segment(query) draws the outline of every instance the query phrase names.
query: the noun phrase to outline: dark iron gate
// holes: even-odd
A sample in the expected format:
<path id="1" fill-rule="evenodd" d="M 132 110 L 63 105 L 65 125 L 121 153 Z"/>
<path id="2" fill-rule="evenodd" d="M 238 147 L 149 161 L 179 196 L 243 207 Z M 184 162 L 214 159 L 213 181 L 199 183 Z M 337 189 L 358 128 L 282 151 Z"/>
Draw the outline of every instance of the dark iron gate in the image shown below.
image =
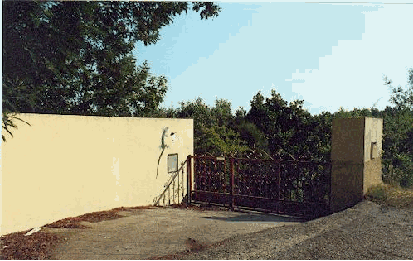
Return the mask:
<path id="1" fill-rule="evenodd" d="M 189 196 L 190 203 L 200 203 L 224 205 L 233 209 L 238 208 L 244 208 L 262 211 L 306 217 L 321 216 L 329 212 L 330 184 L 331 164 L 327 162 L 297 161 L 287 160 L 283 161 L 201 156 L 188 156 L 187 162 L 188 166 Z"/>

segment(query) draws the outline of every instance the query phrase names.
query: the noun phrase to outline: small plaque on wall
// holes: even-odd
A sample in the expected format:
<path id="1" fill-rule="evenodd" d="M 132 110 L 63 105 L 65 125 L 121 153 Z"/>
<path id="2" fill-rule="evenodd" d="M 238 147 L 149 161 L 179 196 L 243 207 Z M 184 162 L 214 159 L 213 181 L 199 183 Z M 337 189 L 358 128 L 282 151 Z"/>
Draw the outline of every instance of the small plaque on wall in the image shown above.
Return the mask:
<path id="1" fill-rule="evenodd" d="M 378 153 L 377 142 L 372 142 L 371 145 L 371 159 L 374 159 L 378 157 Z"/>
<path id="2" fill-rule="evenodd" d="M 168 154 L 168 161 L 167 159 L 168 165 L 168 173 L 173 173 L 177 171 L 178 171 L 178 154 Z"/>

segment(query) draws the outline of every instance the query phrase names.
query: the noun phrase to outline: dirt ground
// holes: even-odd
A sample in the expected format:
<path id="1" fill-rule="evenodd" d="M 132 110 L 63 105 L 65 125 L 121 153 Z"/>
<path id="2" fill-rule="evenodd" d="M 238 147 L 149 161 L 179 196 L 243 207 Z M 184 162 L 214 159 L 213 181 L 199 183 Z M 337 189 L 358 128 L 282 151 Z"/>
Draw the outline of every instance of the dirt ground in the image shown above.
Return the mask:
<path id="1" fill-rule="evenodd" d="M 160 208 L 138 209 L 120 209 L 108 213 L 88 214 L 81 217 L 64 220 L 51 225 L 30 236 L 24 236 L 24 232 L 16 233 L 11 237 L 1 237 L 2 258 L 27 259 L 236 259 L 413 259 L 413 208 L 400 209 L 384 206 L 368 201 L 364 201 L 350 209 L 308 222 L 279 216 L 250 213 L 241 213 L 217 210 L 203 211 L 192 209 Z M 34 254 L 29 251 L 39 251 Z"/>
<path id="2" fill-rule="evenodd" d="M 47 254 L 31 256 L 17 255 L 8 257 L 25 259 L 29 258 L 52 259 L 83 259 L 144 259 L 178 252 L 199 251 L 230 237 L 258 231 L 272 227 L 295 224 L 301 222 L 299 219 L 258 213 L 246 213 L 223 211 L 218 209 L 207 211 L 196 209 L 162 208 L 151 207 L 139 209 L 129 209 L 88 214 L 78 217 L 61 220 L 43 227 L 40 232 L 35 233 L 31 236 L 25 237 L 21 232 L 19 240 L 42 235 L 55 236 L 60 242 L 51 247 Z M 13 247 L 6 242 L 6 250 L 11 251 Z M 29 242 L 32 247 L 37 243 Z M 16 250 L 22 251 L 21 247 Z M 28 251 L 27 247 L 23 252 Z"/>

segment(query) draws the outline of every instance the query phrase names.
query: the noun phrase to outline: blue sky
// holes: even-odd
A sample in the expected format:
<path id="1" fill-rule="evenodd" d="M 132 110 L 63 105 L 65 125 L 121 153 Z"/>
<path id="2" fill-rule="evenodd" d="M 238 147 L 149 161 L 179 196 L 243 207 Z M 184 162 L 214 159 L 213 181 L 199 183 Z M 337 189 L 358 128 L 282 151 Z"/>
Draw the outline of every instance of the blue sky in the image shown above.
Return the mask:
<path id="1" fill-rule="evenodd" d="M 189 12 L 176 18 L 172 24 L 161 30 L 162 39 L 156 44 L 148 47 L 138 44 L 134 52 L 139 64 L 148 59 L 154 74 L 163 74 L 168 78 L 169 88 L 163 107 L 179 107 L 179 102 L 193 100 L 197 97 L 202 97 L 208 105 L 213 105 L 216 98 L 223 98 L 231 101 L 234 112 L 240 105 L 248 111 L 251 98 L 259 91 L 269 98 L 271 89 L 275 89 L 287 101 L 302 98 L 305 102 L 304 106 L 314 115 L 323 111 L 335 112 L 341 107 L 348 109 L 370 107 L 377 102 L 377 108 L 382 109 L 389 105 L 390 90 L 384 85 L 382 79 L 384 75 L 393 80 L 394 85 L 407 86 L 407 70 L 413 67 L 413 38 L 411 25 L 413 25 L 413 4 L 394 4 L 401 1 L 388 0 L 384 3 L 332 3 L 278 2 L 216 2 L 223 8 L 218 17 L 211 20 L 201 20 L 198 13 Z"/>

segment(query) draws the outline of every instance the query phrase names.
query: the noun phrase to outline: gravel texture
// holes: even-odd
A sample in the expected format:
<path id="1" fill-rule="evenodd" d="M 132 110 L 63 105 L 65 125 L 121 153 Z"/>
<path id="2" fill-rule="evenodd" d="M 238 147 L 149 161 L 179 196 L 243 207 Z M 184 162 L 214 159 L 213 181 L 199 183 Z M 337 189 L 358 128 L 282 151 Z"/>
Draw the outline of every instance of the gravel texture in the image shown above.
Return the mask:
<path id="1" fill-rule="evenodd" d="M 184 252 L 164 251 L 153 252 L 153 257 L 148 259 L 254 259 L 281 259 L 285 260 L 298 259 L 413 259 L 413 207 L 403 208 L 397 208 L 380 205 L 369 201 L 364 201 L 344 211 L 332 215 L 307 222 L 280 226 L 249 233 L 236 235 L 215 243 L 197 242 L 201 237 L 191 238 L 193 237 L 181 238 Z M 0 239 L 0 259 L 62 259 L 50 254 L 55 250 L 58 250 L 68 242 L 60 244 L 60 237 L 56 234 L 40 232 L 25 237 L 25 231 L 11 234 Z M 96 236 L 92 235 L 93 229 L 72 228 L 74 222 L 87 220 L 93 222 L 110 219 L 98 224 L 89 223 L 89 225 L 100 226 L 113 223 L 128 221 L 127 217 L 119 219 L 111 220 L 115 216 L 99 212 L 51 224 L 49 226 L 58 228 L 44 228 L 50 230 L 70 230 L 73 235 L 80 235 L 89 231 L 91 238 L 96 241 Z M 102 253 L 92 258 L 83 257 L 79 259 L 102 259 Z M 85 248 L 86 242 L 75 240 L 71 243 L 81 244 Z M 107 247 L 113 246 L 115 242 L 108 240 Z M 179 236 L 183 231 L 173 234 Z M 120 255 L 118 259 L 127 259 Z M 142 226 L 142 220 L 140 219 L 139 225 Z M 209 229 L 200 232 L 207 233 Z M 113 256 L 107 256 L 113 260 Z M 57 252 L 61 254 L 66 251 Z M 131 258 L 136 257 L 136 253 Z"/>
<path id="2" fill-rule="evenodd" d="M 211 247 L 196 252 L 179 253 L 174 255 L 170 255 L 164 258 L 171 259 L 280 259 L 286 260 L 297 259 L 413 259 L 413 208 L 400 209 L 378 205 L 369 201 L 363 201 L 354 207 L 332 215 L 296 225 L 273 228 L 258 232 L 233 237 Z"/>

